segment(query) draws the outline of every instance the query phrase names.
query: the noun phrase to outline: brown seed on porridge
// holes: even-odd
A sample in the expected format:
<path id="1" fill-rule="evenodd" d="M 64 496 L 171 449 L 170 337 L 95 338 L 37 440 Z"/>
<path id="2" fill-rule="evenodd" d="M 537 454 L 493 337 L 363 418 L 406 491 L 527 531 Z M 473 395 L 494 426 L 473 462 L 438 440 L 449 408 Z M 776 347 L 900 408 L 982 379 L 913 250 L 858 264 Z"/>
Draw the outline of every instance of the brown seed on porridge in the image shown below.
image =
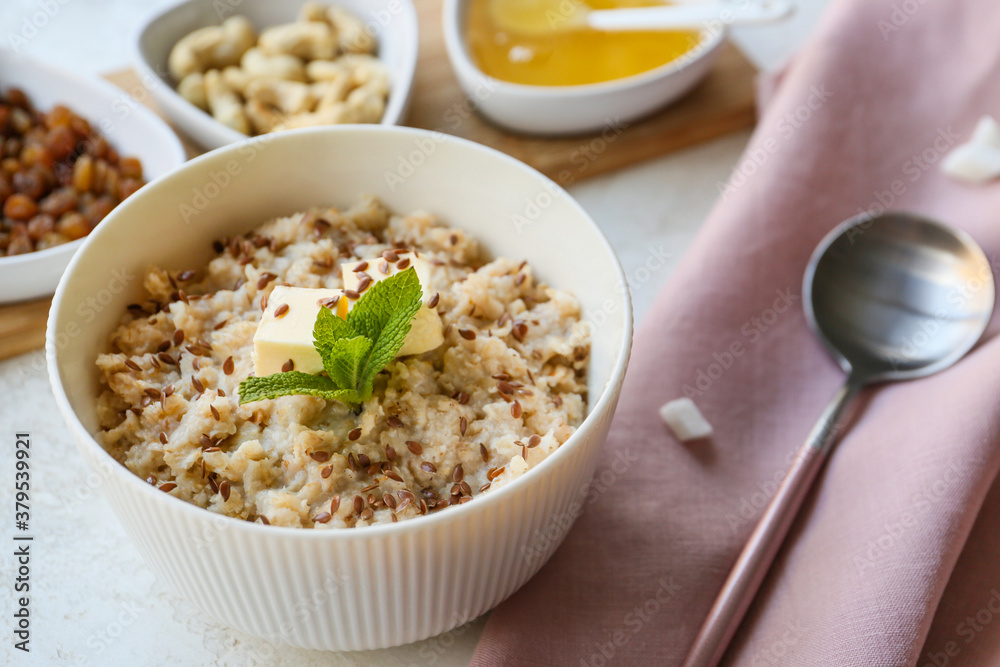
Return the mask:
<path id="1" fill-rule="evenodd" d="M 98 413 L 105 447 L 133 472 L 159 487 L 172 483 L 171 494 L 217 513 L 266 524 L 328 530 L 405 520 L 467 502 L 505 485 L 539 463 L 569 438 L 585 415 L 589 337 L 576 301 L 570 294 L 547 287 L 519 260 L 488 257 L 474 239 L 421 213 L 398 217 L 369 197 L 350 209 L 319 209 L 269 221 L 251 234 L 219 240 L 212 262 L 187 274 L 152 267 L 142 279 L 146 293 L 124 313 L 120 326 L 109 336 L 109 351 L 97 358 L 103 384 Z M 426 352 L 397 356 L 375 378 L 371 398 L 356 406 L 305 394 L 240 404 L 239 384 L 254 372 L 254 334 L 276 286 L 343 290 L 343 273 L 368 276 L 368 286 L 345 294 L 352 309 L 379 284 L 402 269 L 427 268 L 421 279 L 422 303 L 452 336 Z M 273 313 L 284 304 L 282 323 L 303 317 L 298 305 L 276 297 Z M 301 370 L 290 354 L 277 357 L 274 369 Z M 339 296 L 306 301 L 338 311 Z"/>

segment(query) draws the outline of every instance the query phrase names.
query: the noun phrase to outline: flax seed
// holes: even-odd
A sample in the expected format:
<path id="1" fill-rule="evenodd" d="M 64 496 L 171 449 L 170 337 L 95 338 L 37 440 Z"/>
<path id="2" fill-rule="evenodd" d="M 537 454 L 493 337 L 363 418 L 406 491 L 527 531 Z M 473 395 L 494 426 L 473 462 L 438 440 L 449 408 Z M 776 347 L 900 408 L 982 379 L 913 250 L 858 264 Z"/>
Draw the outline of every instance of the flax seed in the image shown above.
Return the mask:
<path id="1" fill-rule="evenodd" d="M 410 264 L 410 258 L 404 258 L 396 263 L 397 268 L 401 271 L 405 270 Z"/>
<path id="2" fill-rule="evenodd" d="M 337 495 L 332 498 L 331 502 L 331 506 L 330 510 L 331 514 L 336 514 L 340 507 L 341 499 L 340 495 Z"/>
<path id="3" fill-rule="evenodd" d="M 362 434 L 362 430 L 359 426 L 348 433 L 348 439 L 352 441 L 358 440 Z"/>
<path id="4" fill-rule="evenodd" d="M 400 428 L 404 426 L 404 424 L 400 418 L 396 415 L 392 415 L 387 418 L 387 424 L 391 427 L 396 428 Z"/>
<path id="5" fill-rule="evenodd" d="M 219 485 L 219 492 L 224 502 L 228 501 L 231 493 L 230 484 L 228 480 L 223 480 Z"/>
<path id="6" fill-rule="evenodd" d="M 230 356 L 223 362 L 223 371 L 225 375 L 230 375 L 234 372 L 235 368 L 234 360 L 232 356 Z"/>
<path id="7" fill-rule="evenodd" d="M 460 435 L 464 436 L 466 432 L 467 428 L 467 420 L 464 416 L 460 418 L 459 425 Z"/>
<path id="8" fill-rule="evenodd" d="M 332 466 L 325 466 L 321 471 L 321 478 L 325 479 L 329 478 L 333 470 Z"/>
<path id="9" fill-rule="evenodd" d="M 459 335 L 466 340 L 476 340 L 476 335 L 475 331 L 468 329 L 463 328 L 458 330 Z"/>
<path id="10" fill-rule="evenodd" d="M 437 470 L 436 466 L 430 462 L 425 461 L 420 464 L 420 468 L 426 472 L 431 473 L 435 473 Z"/>
<path id="11" fill-rule="evenodd" d="M 332 515 L 329 513 L 324 511 L 316 515 L 312 520 L 316 523 L 327 523 L 332 519 Z"/>
<path id="12" fill-rule="evenodd" d="M 159 490 L 165 492 L 169 492 L 177 487 L 176 483 L 170 482 L 160 485 Z"/>
<path id="13" fill-rule="evenodd" d="M 289 359 L 282 365 L 281 370 L 283 372 L 289 372 L 294 370 L 294 361 L 291 359 Z"/>
<path id="14" fill-rule="evenodd" d="M 289 310 L 289 305 L 286 303 L 277 307 L 274 312 L 274 317 L 279 318 L 283 317 Z"/>
<path id="15" fill-rule="evenodd" d="M 438 292 L 435 292 L 430 299 L 427 304 L 427 308 L 434 309 L 438 305 L 440 296 Z"/>
<path id="16" fill-rule="evenodd" d="M 413 454 L 418 456 L 422 454 L 423 450 L 422 446 L 418 443 L 411 440 L 405 442 L 407 447 Z"/>
<path id="17" fill-rule="evenodd" d="M 309 455 L 312 459 L 318 462 L 326 462 L 330 460 L 331 456 L 330 452 L 322 451 L 312 451 Z"/>
<path id="18" fill-rule="evenodd" d="M 344 295 L 348 298 L 352 300 L 356 300 L 360 298 L 360 292 L 353 290 L 345 290 Z"/>
<path id="19" fill-rule="evenodd" d="M 512 416 L 516 419 L 519 419 L 522 415 L 522 409 L 521 404 L 516 399 L 511 405 L 510 411 Z"/>
<path id="20" fill-rule="evenodd" d="M 210 404 L 210 409 L 212 416 L 215 421 L 219 421 L 222 419 L 218 410 L 215 406 Z"/>
<path id="21" fill-rule="evenodd" d="M 268 272 L 263 272 L 258 278 L 256 285 L 257 290 L 262 290 L 266 287 L 268 283 L 278 277 L 276 275 Z"/>
<path id="22" fill-rule="evenodd" d="M 141 371 L 142 369 L 136 362 L 131 359 L 127 359 L 125 362 L 126 367 L 134 371 Z"/>

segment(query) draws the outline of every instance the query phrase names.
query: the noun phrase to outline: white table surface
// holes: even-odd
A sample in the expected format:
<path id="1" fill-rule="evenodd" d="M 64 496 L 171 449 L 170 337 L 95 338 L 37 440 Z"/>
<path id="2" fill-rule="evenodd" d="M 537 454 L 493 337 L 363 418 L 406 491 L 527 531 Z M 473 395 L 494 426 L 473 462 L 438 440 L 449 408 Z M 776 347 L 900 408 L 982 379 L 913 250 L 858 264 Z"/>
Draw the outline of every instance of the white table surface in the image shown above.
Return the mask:
<path id="1" fill-rule="evenodd" d="M 6 575 L 0 589 L 0 664 L 65 665 L 273 665 L 305 667 L 316 665 L 358 666 L 465 665 L 485 621 L 481 618 L 449 633 L 419 643 L 387 650 L 358 653 L 330 653 L 282 648 L 279 658 L 263 662 L 256 657 L 275 653 L 261 650 L 262 641 L 228 628 L 201 614 L 172 592 L 147 569 L 98 491 L 87 484 L 87 473 L 58 414 L 49 386 L 42 352 L 33 352 L 0 364 L 0 471 L 13 471 L 13 433 L 23 429 L 32 433 L 33 494 L 32 651 L 29 657 L 11 648 L 10 615 L 15 595 Z M 746 143 L 750 133 L 744 132 L 575 185 L 570 189 L 607 234 L 630 277 L 638 322 L 694 237 Z M 18 45 L 28 55 L 70 69 L 92 73 L 112 71 L 128 65 L 130 34 L 145 14 L 170 0 L 0 0 L 0 46 Z M 791 21 L 780 26 L 739 30 L 733 38 L 761 68 L 778 66 L 808 34 L 827 0 L 799 0 L 799 11 Z M 0 481 L 0 508 L 13 505 L 11 483 Z M 14 564 L 10 548 L 0 549 L 0 572 L 11 573 Z M 0 538 L 8 545 L 12 530 L 7 518 L 0 522 Z M 644 268 L 653 257 L 666 257 L 660 268 L 648 273 Z"/>

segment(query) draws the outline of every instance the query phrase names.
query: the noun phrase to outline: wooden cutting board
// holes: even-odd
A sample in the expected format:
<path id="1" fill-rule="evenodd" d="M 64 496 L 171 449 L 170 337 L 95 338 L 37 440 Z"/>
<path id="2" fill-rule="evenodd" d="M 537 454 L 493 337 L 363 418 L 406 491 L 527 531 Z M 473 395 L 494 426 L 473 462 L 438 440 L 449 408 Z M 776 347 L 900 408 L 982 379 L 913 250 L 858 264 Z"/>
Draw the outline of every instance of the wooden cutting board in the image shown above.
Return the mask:
<path id="1" fill-rule="evenodd" d="M 755 118 L 753 79 L 756 73 L 753 67 L 732 45 L 725 45 L 708 78 L 682 100 L 644 120 L 629 125 L 613 141 L 592 143 L 599 135 L 552 139 L 522 137 L 503 131 L 471 112 L 456 128 L 449 121 L 455 112 L 468 109 L 467 101 L 453 73 L 444 48 L 440 17 L 442 0 L 419 0 L 417 4 L 421 35 L 419 59 L 411 109 L 406 125 L 457 135 L 501 150 L 531 165 L 565 186 L 577 181 L 716 138 L 753 125 Z M 0 360 L 41 347 L 44 341 L 44 330 L 50 298 L 0 307 Z M 130 69 L 106 75 L 107 79 L 127 91 L 141 85 L 138 76 Z M 178 132 L 191 158 L 203 152 Z"/>

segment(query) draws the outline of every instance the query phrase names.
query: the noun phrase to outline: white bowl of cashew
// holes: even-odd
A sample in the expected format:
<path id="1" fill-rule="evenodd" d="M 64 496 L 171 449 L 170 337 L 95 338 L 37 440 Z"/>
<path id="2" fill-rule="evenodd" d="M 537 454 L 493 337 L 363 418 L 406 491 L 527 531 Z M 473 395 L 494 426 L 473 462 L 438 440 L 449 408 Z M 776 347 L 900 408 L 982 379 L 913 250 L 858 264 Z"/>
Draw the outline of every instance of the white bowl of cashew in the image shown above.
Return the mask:
<path id="1" fill-rule="evenodd" d="M 220 103 L 211 105 L 216 117 L 187 100 L 178 90 L 178 79 L 170 74 L 178 69 L 177 56 L 170 57 L 175 45 L 194 31 L 207 26 L 221 26 L 225 21 L 233 30 L 220 30 L 219 43 L 212 47 L 220 52 L 228 48 L 244 50 L 234 16 L 246 17 L 258 36 L 267 28 L 299 21 L 304 5 L 327 5 L 345 10 L 358 19 L 356 41 L 374 41 L 381 77 L 388 75 L 388 95 L 379 121 L 380 100 L 366 113 L 332 113 L 328 108 L 321 111 L 321 93 L 317 92 L 309 112 L 285 111 L 300 104 L 289 97 L 268 101 L 266 108 L 278 113 L 272 127 L 280 129 L 315 124 L 321 119 L 325 123 L 379 122 L 384 125 L 401 124 L 408 108 L 418 53 L 418 29 L 415 9 L 412 0 L 304 0 L 185 0 L 147 18 L 137 32 L 134 42 L 134 64 L 154 101 L 173 125 L 208 150 L 246 139 L 249 134 L 260 134 L 271 120 L 254 114 L 252 123 L 241 117 L 241 109 L 232 109 L 229 115 Z M 264 74 L 255 82 L 255 90 L 281 94 L 285 83 Z M 235 90 L 232 80 L 214 73 L 205 73 L 204 86 L 217 85 Z M 313 88 L 326 84 L 313 77 L 313 70 L 303 80 Z M 249 113 L 251 100 L 238 94 L 236 101 L 245 101 L 244 109 Z M 324 61 L 306 62 L 305 67 L 323 67 Z M 245 59 L 238 64 L 243 69 Z"/>

